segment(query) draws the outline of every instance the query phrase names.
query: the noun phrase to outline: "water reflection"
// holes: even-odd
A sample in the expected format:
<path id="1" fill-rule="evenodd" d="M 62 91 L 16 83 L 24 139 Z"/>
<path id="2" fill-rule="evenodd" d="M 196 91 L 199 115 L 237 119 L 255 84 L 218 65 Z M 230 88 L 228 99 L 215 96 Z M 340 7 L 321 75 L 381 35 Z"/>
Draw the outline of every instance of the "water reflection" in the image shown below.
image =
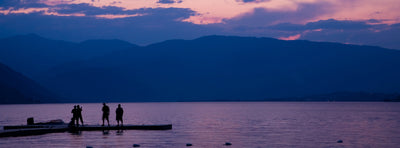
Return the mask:
<path id="1" fill-rule="evenodd" d="M 400 107 L 400 103 L 308 103 L 256 102 L 252 103 L 246 102 L 232 103 L 124 103 L 124 111 L 127 115 L 124 121 L 128 124 L 165 124 L 172 123 L 174 129 L 165 131 L 118 130 L 99 131 L 85 131 L 77 134 L 57 133 L 37 136 L 0 139 L 1 147 L 51 147 L 84 147 L 88 145 L 95 147 L 130 147 L 134 144 L 139 144 L 143 147 L 184 147 L 189 142 L 195 147 L 225 147 L 226 142 L 232 143 L 231 147 L 397 147 L 400 143 Z M 51 119 L 70 119 L 70 104 L 42 104 L 40 105 L 5 105 L 0 108 L 0 122 L 6 125 L 25 124 L 26 118 L 32 116 L 39 121 L 45 121 Z M 102 104 L 81 104 L 86 109 L 82 113 L 85 119 L 85 124 L 100 125 L 102 121 L 98 111 Z M 116 121 L 110 121 L 111 125 L 117 125 Z M 48 108 L 54 108 L 50 114 Z M 112 120 L 116 115 L 110 114 Z M 117 105 L 110 103 L 111 108 Z M 343 143 L 336 142 L 343 139 Z M 3 114 L 7 112 L 13 114 Z"/>
<path id="2" fill-rule="evenodd" d="M 116 131 L 116 135 L 121 136 L 123 135 L 123 130 L 120 129 Z"/>
<path id="3" fill-rule="evenodd" d="M 103 135 L 109 135 L 110 130 L 109 132 L 109 130 L 104 130 L 102 131 Z"/>

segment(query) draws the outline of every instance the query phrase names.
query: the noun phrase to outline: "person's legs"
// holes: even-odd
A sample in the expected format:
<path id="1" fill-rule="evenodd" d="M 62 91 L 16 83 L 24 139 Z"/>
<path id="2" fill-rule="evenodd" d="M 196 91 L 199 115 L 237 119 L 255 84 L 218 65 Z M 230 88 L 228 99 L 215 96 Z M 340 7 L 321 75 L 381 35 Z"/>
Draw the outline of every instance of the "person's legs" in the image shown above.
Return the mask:
<path id="1" fill-rule="evenodd" d="M 82 116 L 80 116 L 81 123 L 83 126 L 83 120 Z"/>
<path id="2" fill-rule="evenodd" d="M 108 126 L 110 126 L 109 121 L 108 115 L 106 119 L 107 120 Z"/>
<path id="3" fill-rule="evenodd" d="M 75 117 L 76 126 L 79 126 L 79 118 Z"/>
<path id="4" fill-rule="evenodd" d="M 75 126 L 76 126 L 75 120 L 74 116 L 72 119 L 71 117 L 71 121 L 74 127 Z"/>

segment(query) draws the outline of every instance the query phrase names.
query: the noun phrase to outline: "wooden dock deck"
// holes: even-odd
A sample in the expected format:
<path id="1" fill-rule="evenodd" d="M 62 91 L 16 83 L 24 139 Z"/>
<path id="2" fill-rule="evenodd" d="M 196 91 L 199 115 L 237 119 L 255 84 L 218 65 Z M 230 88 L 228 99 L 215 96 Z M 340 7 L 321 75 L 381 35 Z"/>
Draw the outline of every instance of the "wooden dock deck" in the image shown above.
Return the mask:
<path id="1" fill-rule="evenodd" d="M 154 125 L 125 125 L 121 127 L 119 126 L 109 126 L 91 125 L 87 125 L 76 127 L 68 127 L 68 125 L 64 124 L 62 125 L 32 125 L 10 126 L 4 126 L 3 129 L 5 130 L 0 131 L 0 137 L 13 137 L 24 136 L 39 135 L 51 133 L 57 133 L 71 131 L 94 131 L 115 130 L 171 130 L 172 128 L 172 124 Z"/>

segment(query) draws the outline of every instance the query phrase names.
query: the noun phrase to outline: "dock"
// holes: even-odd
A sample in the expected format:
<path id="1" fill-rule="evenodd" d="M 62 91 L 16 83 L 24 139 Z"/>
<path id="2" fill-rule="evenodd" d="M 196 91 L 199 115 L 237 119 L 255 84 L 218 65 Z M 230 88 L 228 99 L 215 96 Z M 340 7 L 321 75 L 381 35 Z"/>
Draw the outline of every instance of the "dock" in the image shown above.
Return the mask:
<path id="1" fill-rule="evenodd" d="M 5 130 L 0 131 L 0 137 L 11 137 L 26 136 L 39 135 L 51 133 L 61 133 L 65 132 L 88 131 L 95 131 L 116 130 L 171 130 L 172 128 L 172 124 L 152 125 L 134 125 L 114 126 L 110 126 L 90 125 L 86 125 L 75 127 L 70 127 L 66 124 L 62 124 L 64 125 L 32 125 L 10 126 L 4 126 L 3 129 Z"/>

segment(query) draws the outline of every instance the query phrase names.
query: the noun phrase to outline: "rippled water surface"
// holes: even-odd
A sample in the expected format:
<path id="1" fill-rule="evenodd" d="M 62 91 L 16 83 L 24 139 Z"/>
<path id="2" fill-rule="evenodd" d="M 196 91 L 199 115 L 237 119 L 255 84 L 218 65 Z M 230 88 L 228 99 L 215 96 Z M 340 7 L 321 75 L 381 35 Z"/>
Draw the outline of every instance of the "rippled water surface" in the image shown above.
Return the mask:
<path id="1" fill-rule="evenodd" d="M 120 133 L 111 130 L 107 135 L 100 131 L 84 131 L 80 134 L 58 133 L 35 136 L 0 138 L 0 147 L 84 147 L 88 146 L 99 147 L 130 147 L 134 144 L 139 144 L 143 147 L 186 147 L 186 143 L 190 143 L 195 147 L 310 147 L 400 147 L 400 103 L 392 103 L 376 102 L 372 103 L 348 102 L 238 102 L 196 102 L 194 103 L 121 103 L 125 111 L 124 116 L 125 124 L 173 124 L 173 130 L 161 131 L 127 130 Z M 71 117 L 71 110 L 74 104 L 41 104 L 37 105 L 0 105 L 0 126 L 26 124 L 27 117 L 34 117 L 36 122 L 46 121 L 52 119 L 61 119 L 68 122 Z M 85 124 L 101 124 L 101 111 L 102 103 L 96 104 L 82 104 Z M 117 104 L 112 103 L 108 104 L 111 110 L 110 123 L 115 125 L 115 111 Z M 224 142 L 231 142 L 232 146 L 224 146 Z M 336 142 L 343 139 L 343 143 Z"/>

